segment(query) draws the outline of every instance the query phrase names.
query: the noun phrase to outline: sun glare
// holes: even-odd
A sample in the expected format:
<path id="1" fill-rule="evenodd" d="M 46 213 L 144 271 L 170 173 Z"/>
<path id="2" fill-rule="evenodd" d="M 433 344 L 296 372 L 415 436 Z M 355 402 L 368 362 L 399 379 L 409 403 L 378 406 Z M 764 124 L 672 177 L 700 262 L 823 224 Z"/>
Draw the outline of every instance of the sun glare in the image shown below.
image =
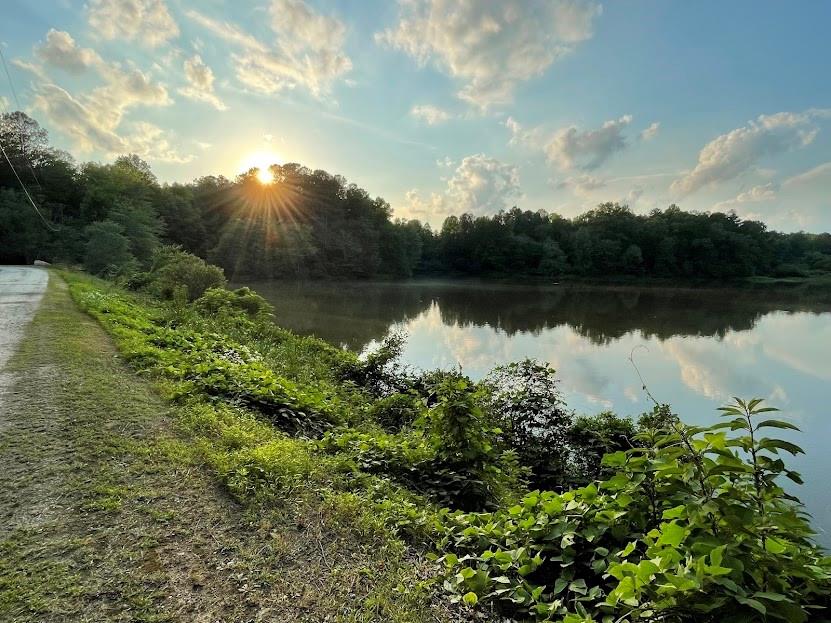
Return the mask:
<path id="1" fill-rule="evenodd" d="M 266 185 L 270 184 L 274 181 L 274 177 L 272 172 L 268 169 L 260 168 L 257 173 L 257 178 L 260 183 Z"/>
<path id="2" fill-rule="evenodd" d="M 274 176 L 270 169 L 271 165 L 283 163 L 283 158 L 275 152 L 271 151 L 259 151 L 250 154 L 243 159 L 240 164 L 240 172 L 246 172 L 253 168 L 259 169 L 256 175 L 259 182 L 265 185 L 270 184 L 274 182 Z"/>

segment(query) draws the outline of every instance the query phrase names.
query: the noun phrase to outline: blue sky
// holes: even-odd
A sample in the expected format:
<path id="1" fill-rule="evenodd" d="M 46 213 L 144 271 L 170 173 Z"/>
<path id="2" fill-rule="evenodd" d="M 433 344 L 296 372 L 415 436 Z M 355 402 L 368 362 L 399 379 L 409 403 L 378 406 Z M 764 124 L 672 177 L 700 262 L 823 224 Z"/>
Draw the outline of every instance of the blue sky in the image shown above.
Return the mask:
<path id="1" fill-rule="evenodd" d="M 689 210 L 736 210 L 742 217 L 763 219 L 778 230 L 831 230 L 831 87 L 828 72 L 831 49 L 825 28 L 831 21 L 831 2 L 707 2 L 539 0 L 330 0 L 199 1 L 167 0 L 10 1 L 0 25 L 0 38 L 21 106 L 48 129 L 54 143 L 82 160 L 108 160 L 125 151 L 141 154 L 163 181 L 187 181 L 206 174 L 236 175 L 245 166 L 292 161 L 340 174 L 389 201 L 398 217 L 417 217 L 437 225 L 450 213 L 489 214 L 514 205 L 575 215 L 603 201 L 623 201 L 640 213 L 675 202 Z M 17 108 L 8 84 L 0 81 L 5 107 Z"/>

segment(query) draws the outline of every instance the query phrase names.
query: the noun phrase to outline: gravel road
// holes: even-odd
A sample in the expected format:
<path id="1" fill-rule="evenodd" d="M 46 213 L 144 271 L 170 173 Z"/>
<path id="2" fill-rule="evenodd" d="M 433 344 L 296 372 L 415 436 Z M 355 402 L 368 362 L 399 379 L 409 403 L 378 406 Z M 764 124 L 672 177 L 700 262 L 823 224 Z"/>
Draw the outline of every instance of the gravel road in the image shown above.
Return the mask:
<path id="1" fill-rule="evenodd" d="M 33 317 L 45 290 L 49 277 L 47 270 L 38 267 L 22 266 L 0 266 L 0 417 L 4 408 L 4 395 L 11 377 L 3 371 L 23 335 L 26 326 Z"/>

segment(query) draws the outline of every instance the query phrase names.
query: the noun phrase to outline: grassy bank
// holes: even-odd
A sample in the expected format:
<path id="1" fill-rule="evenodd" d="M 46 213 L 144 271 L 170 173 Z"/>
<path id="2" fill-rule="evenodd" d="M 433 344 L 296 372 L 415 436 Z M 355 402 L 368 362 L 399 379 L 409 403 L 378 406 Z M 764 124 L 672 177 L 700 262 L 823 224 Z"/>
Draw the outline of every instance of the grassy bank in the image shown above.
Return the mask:
<path id="1" fill-rule="evenodd" d="M 73 501 L 60 517 L 80 517 L 75 524 L 54 527 L 55 549 L 46 553 L 42 570 L 33 560 L 38 536 L 18 527 L 3 543 L 10 553 L 0 604 L 17 614 L 40 602 L 29 620 L 53 612 L 26 580 L 39 572 L 55 586 L 48 591 L 82 612 L 82 599 L 101 608 L 101 594 L 121 618 L 188 619 L 184 607 L 218 620 L 253 620 L 277 609 L 280 620 L 426 621 L 498 617 L 578 623 L 640 621 L 825 621 L 831 593 L 831 561 L 815 543 L 802 507 L 782 490 L 781 479 L 801 480 L 780 457 L 802 450 L 764 432 L 793 425 L 771 418 L 760 401 L 737 402 L 725 410 L 726 422 L 706 428 L 686 426 L 663 404 L 636 424 L 610 415 L 575 419 L 561 399 L 553 369 L 531 361 L 501 368 L 478 384 L 455 372 L 412 373 L 397 367 L 395 339 L 364 359 L 315 339 L 296 336 L 273 323 L 266 302 L 248 290 L 210 289 L 190 301 L 167 269 L 159 278 L 152 271 L 133 281 L 134 293 L 77 273 L 64 273 L 72 298 L 112 336 L 124 361 L 145 378 L 139 381 L 121 364 L 97 329 L 72 309 L 57 279 L 14 366 L 21 371 L 58 362 L 53 377 L 63 379 L 51 395 L 20 378 L 20 428 L 53 421 L 36 406 L 57 404 L 67 431 L 42 452 L 34 441 L 22 455 L 6 441 L 10 463 L 32 454 L 48 464 L 52 453 L 65 446 L 82 458 L 79 481 L 67 479 L 54 496 Z M 62 567 L 57 552 L 72 548 L 65 542 L 99 525 L 112 526 L 112 541 L 89 538 L 87 560 L 105 560 L 99 573 L 80 563 Z M 190 566 L 175 554 L 195 550 L 211 567 L 189 585 Z M 230 555 L 234 571 L 222 567 L 228 540 L 239 543 Z M 123 521 L 129 521 L 129 542 L 119 542 Z M 209 526 L 221 526 L 228 533 L 217 539 Z M 131 597 L 144 596 L 137 616 Z"/>
<path id="2" fill-rule="evenodd" d="M 330 487 L 339 470 L 311 456 L 304 442 L 291 440 L 246 412 L 229 405 L 168 400 L 159 394 L 161 376 L 142 379 L 129 369 L 97 322 L 77 309 L 62 278 L 53 273 L 43 302 L 8 370 L 14 378 L 0 422 L 0 621 L 255 621 L 264 620 L 423 621 L 452 620 L 447 606 L 433 600 L 430 590 L 417 588 L 421 578 L 430 575 L 424 561 L 388 532 L 352 498 Z M 238 467 L 235 480 L 227 475 L 249 454 L 279 470 L 279 486 L 249 495 Z M 108 285 L 70 275 L 75 292 L 107 291 Z M 124 335 L 113 333 L 124 349 Z M 400 584 L 413 590 L 397 591 Z"/>

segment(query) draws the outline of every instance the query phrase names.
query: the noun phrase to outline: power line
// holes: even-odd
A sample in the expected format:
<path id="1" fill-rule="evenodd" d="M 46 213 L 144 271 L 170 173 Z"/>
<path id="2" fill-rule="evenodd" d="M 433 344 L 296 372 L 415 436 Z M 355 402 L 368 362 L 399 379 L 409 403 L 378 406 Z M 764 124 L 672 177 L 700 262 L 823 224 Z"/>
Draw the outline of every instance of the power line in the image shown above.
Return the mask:
<path id="1" fill-rule="evenodd" d="M 58 231 L 44 216 L 32 198 L 23 182 L 17 173 L 1 142 L 0 144 L 0 150 L 8 163 L 15 177 L 21 186 L 26 196 L 34 209 L 44 224 L 50 231 L 54 232 Z"/>
<path id="2" fill-rule="evenodd" d="M 14 88 L 10 73 L 2 50 L 2 46 L 0 46 L 0 59 L 2 62 L 7 78 L 9 82 L 10 88 L 18 110 L 20 110 L 20 103 L 15 89 Z"/>
<path id="3" fill-rule="evenodd" d="M 18 136 L 20 144 L 20 150 L 36 184 L 42 189 L 42 187 L 29 159 L 26 153 L 24 144 L 23 135 L 22 119 L 18 119 Z M 18 111 L 23 111 L 10 73 L 2 49 L 0 45 L 0 60 L 2 64 Z"/>

